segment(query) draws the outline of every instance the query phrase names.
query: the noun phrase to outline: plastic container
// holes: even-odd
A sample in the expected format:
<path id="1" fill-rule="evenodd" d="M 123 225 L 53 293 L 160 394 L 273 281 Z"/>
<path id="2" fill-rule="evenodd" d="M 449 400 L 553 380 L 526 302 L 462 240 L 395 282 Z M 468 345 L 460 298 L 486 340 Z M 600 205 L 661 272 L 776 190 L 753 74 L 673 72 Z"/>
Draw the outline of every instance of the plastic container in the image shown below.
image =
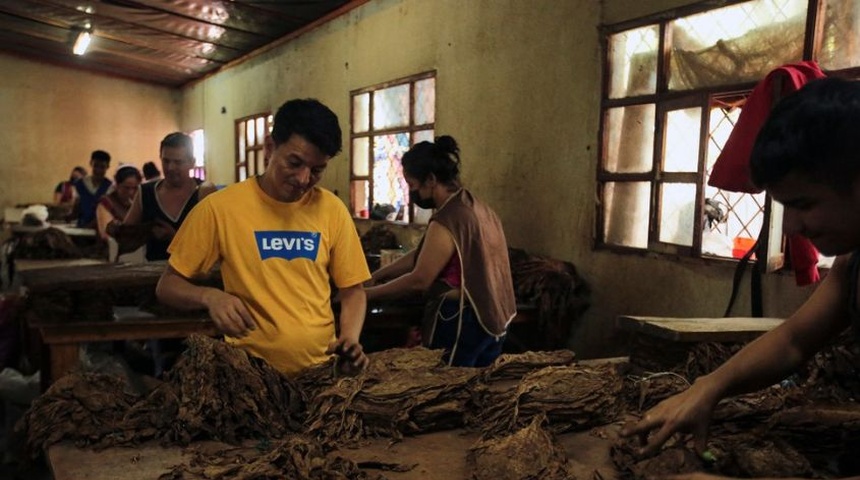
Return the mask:
<path id="1" fill-rule="evenodd" d="M 733 243 L 732 256 L 738 259 L 742 258 L 754 245 L 756 241 L 755 239 L 747 237 L 734 237 Z M 755 259 L 755 254 L 750 258 Z"/>

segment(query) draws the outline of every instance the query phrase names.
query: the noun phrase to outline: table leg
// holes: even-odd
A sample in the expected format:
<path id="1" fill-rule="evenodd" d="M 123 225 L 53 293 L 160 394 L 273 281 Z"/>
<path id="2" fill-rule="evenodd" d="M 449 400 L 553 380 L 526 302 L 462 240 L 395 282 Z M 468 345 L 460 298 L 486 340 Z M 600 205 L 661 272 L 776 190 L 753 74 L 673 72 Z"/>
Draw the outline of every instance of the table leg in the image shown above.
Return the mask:
<path id="1" fill-rule="evenodd" d="M 49 385 L 58 379 L 72 371 L 79 363 L 79 343 L 58 343 L 48 345 L 50 361 L 50 372 L 42 372 L 42 378 L 47 380 Z"/>

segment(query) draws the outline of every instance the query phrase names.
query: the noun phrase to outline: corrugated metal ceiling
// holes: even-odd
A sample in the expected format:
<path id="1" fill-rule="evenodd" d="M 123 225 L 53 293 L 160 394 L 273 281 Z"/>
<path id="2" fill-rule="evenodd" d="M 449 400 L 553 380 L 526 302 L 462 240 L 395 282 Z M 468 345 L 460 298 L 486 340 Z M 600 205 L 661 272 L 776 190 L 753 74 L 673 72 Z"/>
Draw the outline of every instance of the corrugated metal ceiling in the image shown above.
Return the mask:
<path id="1" fill-rule="evenodd" d="M 217 70 L 223 66 L 256 50 L 364 3 L 367 0 L 213 0 L 0 0 L 0 50 L 26 57 L 169 86 L 179 86 Z M 78 31 L 92 28 L 93 40 L 85 56 L 76 56 L 71 51 Z"/>

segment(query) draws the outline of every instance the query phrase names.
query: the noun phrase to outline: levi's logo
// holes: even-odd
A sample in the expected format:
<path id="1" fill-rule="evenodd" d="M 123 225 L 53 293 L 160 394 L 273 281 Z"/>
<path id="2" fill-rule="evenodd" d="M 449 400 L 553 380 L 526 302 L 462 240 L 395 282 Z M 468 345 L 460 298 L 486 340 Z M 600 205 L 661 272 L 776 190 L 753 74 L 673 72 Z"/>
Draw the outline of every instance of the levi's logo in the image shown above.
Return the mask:
<path id="1" fill-rule="evenodd" d="M 256 231 L 255 234 L 257 246 L 262 260 L 270 258 L 282 258 L 288 260 L 292 260 L 298 258 L 306 258 L 312 261 L 316 260 L 318 254 L 320 234 L 316 232 L 288 231 Z"/>

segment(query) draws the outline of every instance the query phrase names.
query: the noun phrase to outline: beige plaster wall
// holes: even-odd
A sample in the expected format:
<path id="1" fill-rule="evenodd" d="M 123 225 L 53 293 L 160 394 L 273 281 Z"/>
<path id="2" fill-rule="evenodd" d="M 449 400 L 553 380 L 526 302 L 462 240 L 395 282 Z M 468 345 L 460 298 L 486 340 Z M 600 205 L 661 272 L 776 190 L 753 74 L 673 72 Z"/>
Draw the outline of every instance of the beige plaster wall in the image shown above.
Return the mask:
<path id="1" fill-rule="evenodd" d="M 78 164 L 89 169 L 90 153 L 97 148 L 108 151 L 113 158 L 109 176 L 119 162 L 130 163 L 140 166 L 147 160 L 158 160 L 158 146 L 162 136 L 179 128 L 180 94 L 176 90 L 35 62 L 0 53 L 0 128 L 0 144 L 4 148 L 0 161 L 0 206 L 34 202 L 51 202 L 53 189 L 60 180 L 67 179 L 71 169 Z"/>
<path id="2" fill-rule="evenodd" d="M 572 346 L 585 357 L 619 354 L 613 326 L 615 317 L 621 313 L 690 316 L 720 316 L 730 290 L 732 268 L 656 257 L 621 255 L 592 250 L 601 75 L 598 25 L 612 23 L 689 3 L 680 1 L 592 0 L 375 0 L 279 48 L 184 90 L 182 128 L 206 128 L 210 178 L 219 183 L 232 183 L 234 158 L 233 125 L 235 118 L 276 109 L 286 98 L 317 97 L 337 112 L 346 133 L 351 90 L 436 68 L 437 72 L 437 133 L 453 134 L 462 145 L 463 181 L 497 210 L 503 220 L 510 245 L 574 262 L 593 286 L 595 304 L 573 338 Z M 808 295 L 809 290 L 795 290 L 790 277 L 771 277 L 765 283 L 767 314 L 786 315 Z M 342 199 L 348 199 L 348 159 L 345 153 L 331 163 L 322 185 L 337 191 Z M 739 308 L 748 308 L 745 296 Z"/>

